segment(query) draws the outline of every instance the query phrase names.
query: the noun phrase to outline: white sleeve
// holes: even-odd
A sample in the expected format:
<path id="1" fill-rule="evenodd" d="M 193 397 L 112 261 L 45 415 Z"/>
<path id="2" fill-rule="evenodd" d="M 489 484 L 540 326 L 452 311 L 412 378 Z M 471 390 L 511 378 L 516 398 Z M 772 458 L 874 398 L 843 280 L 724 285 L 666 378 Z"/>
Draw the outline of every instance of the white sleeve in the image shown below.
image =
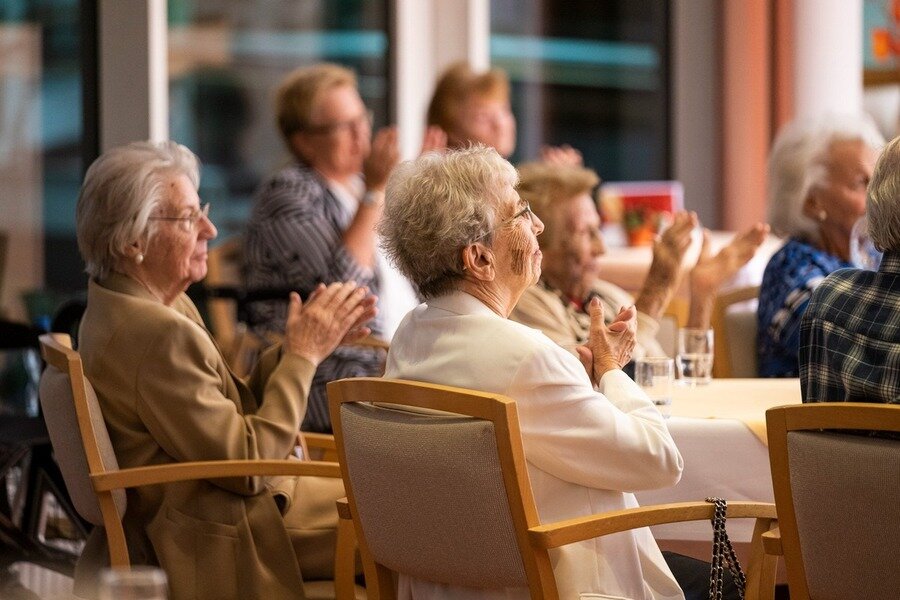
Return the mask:
<path id="1" fill-rule="evenodd" d="M 679 481 L 683 465 L 683 460 L 659 412 L 642 390 L 620 370 L 610 371 L 601 378 L 598 392 L 593 389 L 585 371 L 578 359 L 561 349 L 539 346 L 524 360 L 512 381 L 508 394 L 516 400 L 527 459 L 536 467 L 558 478 L 583 486 L 606 490 L 632 491 L 671 486 Z"/>

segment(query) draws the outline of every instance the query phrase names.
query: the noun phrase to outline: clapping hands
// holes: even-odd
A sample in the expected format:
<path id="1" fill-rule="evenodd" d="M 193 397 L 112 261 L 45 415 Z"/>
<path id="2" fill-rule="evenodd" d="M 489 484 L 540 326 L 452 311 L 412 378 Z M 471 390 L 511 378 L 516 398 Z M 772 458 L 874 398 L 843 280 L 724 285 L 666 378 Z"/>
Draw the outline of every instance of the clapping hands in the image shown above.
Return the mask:
<path id="1" fill-rule="evenodd" d="M 620 369 L 629 362 L 636 343 L 637 314 L 634 306 L 622 307 L 616 317 L 609 325 L 605 324 L 603 307 L 598 298 L 592 298 L 589 307 L 589 313 L 591 320 L 589 338 L 586 344 L 577 347 L 576 351 L 592 382 L 596 385 L 605 373 L 614 369 Z"/>
<path id="2" fill-rule="evenodd" d="M 370 329 L 365 326 L 375 315 L 377 297 L 368 294 L 368 288 L 359 286 L 353 281 L 345 283 L 320 284 L 304 304 L 297 293 L 291 293 L 285 332 L 284 351 L 298 355 L 317 365 L 335 350 L 339 344 L 354 342 L 370 334 Z"/>

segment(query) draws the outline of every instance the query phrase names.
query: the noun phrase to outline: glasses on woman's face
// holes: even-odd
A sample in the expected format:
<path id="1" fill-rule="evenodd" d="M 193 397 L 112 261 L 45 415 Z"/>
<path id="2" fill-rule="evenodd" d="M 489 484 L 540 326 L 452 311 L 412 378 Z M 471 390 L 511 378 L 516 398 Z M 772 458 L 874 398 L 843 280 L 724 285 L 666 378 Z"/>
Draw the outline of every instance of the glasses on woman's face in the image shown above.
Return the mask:
<path id="1" fill-rule="evenodd" d="M 500 223 L 488 232 L 478 237 L 473 241 L 478 241 L 486 237 L 493 232 L 508 226 L 514 223 L 519 219 L 527 216 L 531 225 L 534 224 L 533 212 L 528 201 L 524 201 L 524 206 L 512 216 Z"/>
<path id="2" fill-rule="evenodd" d="M 189 231 L 195 231 L 201 219 L 208 218 L 211 203 L 207 202 L 197 209 L 193 209 L 188 215 L 179 217 L 169 216 L 152 216 L 148 219 L 155 220 L 179 222 L 184 230 Z"/>
<path id="3" fill-rule="evenodd" d="M 367 110 L 358 116 L 347 120 L 329 124 L 314 126 L 310 126 L 303 129 L 305 133 L 316 135 L 325 135 L 336 134 L 344 132 L 355 132 L 364 127 L 371 127 L 373 122 L 373 111 Z"/>

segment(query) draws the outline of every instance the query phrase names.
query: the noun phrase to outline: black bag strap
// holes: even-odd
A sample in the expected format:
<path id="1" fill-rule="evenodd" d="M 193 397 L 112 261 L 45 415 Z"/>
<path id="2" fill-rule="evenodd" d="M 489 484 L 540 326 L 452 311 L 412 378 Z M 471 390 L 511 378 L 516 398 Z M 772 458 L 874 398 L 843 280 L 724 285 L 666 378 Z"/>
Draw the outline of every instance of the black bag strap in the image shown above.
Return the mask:
<path id="1" fill-rule="evenodd" d="M 731 572 L 741 600 L 743 600 L 746 583 L 745 577 L 727 534 L 726 523 L 727 502 L 723 499 L 715 497 L 707 497 L 706 502 L 715 504 L 714 516 L 711 522 L 713 527 L 714 534 L 710 575 L 709 600 L 722 600 L 722 596 L 724 569 L 727 566 Z"/>

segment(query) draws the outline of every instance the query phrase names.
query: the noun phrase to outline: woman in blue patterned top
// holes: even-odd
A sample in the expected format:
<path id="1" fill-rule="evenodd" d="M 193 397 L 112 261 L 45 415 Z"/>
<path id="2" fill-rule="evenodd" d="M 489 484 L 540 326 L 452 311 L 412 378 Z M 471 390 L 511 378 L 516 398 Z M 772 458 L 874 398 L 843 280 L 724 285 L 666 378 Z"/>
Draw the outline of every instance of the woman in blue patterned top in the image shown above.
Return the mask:
<path id="1" fill-rule="evenodd" d="M 855 222 L 865 211 L 866 188 L 884 139 L 868 119 L 832 116 L 813 121 L 800 121 L 790 124 L 780 133 L 773 146 L 768 165 L 769 220 L 774 232 L 788 238 L 784 246 L 772 256 L 764 272 L 759 299 L 757 344 L 759 375 L 763 377 L 797 377 L 799 373 L 798 358 L 800 321 L 815 287 L 832 271 L 849 266 L 850 233 Z"/>

